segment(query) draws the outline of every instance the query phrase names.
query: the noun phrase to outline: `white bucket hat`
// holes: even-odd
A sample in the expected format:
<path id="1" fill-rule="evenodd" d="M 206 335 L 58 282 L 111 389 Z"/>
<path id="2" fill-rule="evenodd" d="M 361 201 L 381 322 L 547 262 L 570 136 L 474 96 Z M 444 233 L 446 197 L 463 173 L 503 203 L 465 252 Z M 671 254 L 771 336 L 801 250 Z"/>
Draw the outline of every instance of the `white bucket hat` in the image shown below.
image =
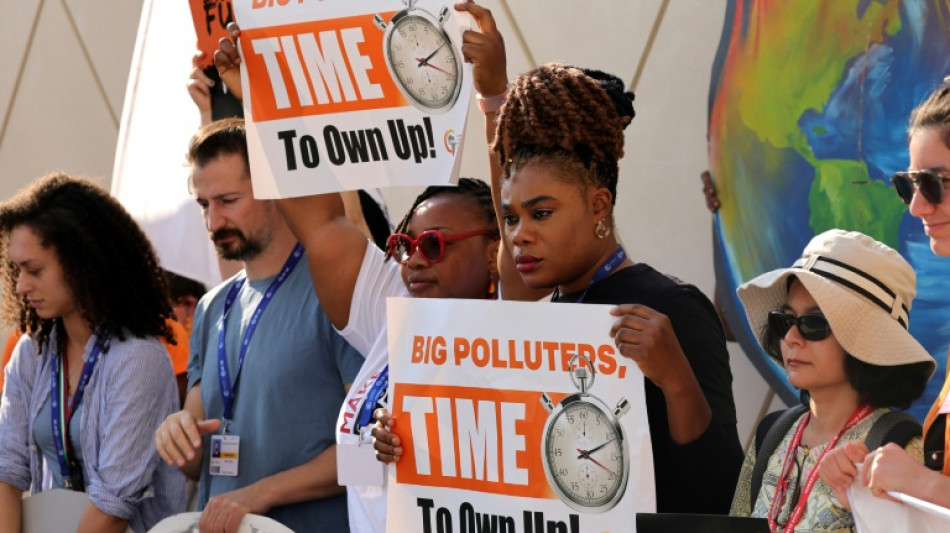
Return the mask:
<path id="1" fill-rule="evenodd" d="M 937 366 L 935 360 L 909 332 L 909 313 L 915 293 L 916 276 L 912 268 L 897 251 L 861 233 L 833 229 L 816 236 L 807 245 L 801 257 L 790 268 L 775 270 L 761 275 L 739 286 L 736 292 L 745 308 L 747 318 L 753 332 L 760 336 L 766 326 L 769 312 L 779 310 L 788 300 L 788 276 L 795 276 L 809 292 L 828 321 L 836 339 L 848 354 L 866 363 L 881 366 L 892 366 L 923 362 L 931 363 L 931 376 Z"/>

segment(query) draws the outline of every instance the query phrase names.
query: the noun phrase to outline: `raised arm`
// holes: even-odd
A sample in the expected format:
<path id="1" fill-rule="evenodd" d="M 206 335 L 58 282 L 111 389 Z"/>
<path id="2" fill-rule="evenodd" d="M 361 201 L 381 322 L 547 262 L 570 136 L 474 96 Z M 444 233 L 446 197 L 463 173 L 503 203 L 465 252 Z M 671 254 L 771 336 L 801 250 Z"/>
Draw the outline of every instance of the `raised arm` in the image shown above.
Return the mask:
<path id="1" fill-rule="evenodd" d="M 346 215 L 341 194 L 328 194 L 278 200 L 278 205 L 290 229 L 306 250 L 311 279 L 321 306 L 335 328 L 342 330 L 348 325 L 351 301 L 368 242 L 367 238 Z"/>
<path id="2" fill-rule="evenodd" d="M 503 231 L 501 224 L 502 219 L 500 193 L 502 167 L 496 153 L 492 148 L 495 136 L 495 128 L 498 110 L 506 94 L 508 81 L 504 40 L 496 25 L 491 10 L 471 2 L 455 5 L 456 10 L 471 13 L 481 31 L 468 30 L 464 32 L 462 50 L 465 61 L 473 63 L 474 88 L 484 100 L 485 135 L 488 147 L 488 156 L 493 204 L 499 225 L 499 231 Z M 516 268 L 506 242 L 502 238 L 502 253 L 498 253 L 498 266 L 502 297 L 507 300 L 537 300 L 547 295 L 550 291 L 546 289 L 531 289 L 526 286 Z"/>

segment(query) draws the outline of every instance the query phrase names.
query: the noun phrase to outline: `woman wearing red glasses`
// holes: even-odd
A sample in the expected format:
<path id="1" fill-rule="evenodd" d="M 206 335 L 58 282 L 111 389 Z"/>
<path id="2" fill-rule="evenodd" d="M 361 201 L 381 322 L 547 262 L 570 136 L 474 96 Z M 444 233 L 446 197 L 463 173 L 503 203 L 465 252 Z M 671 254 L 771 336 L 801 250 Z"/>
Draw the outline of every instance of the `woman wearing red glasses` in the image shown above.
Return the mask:
<path id="1" fill-rule="evenodd" d="M 761 347 L 786 370 L 790 384 L 809 393 L 807 406 L 790 409 L 771 426 L 772 431 L 748 451 L 736 489 L 731 515 L 767 518 L 771 531 L 853 532 L 854 519 L 842 502 L 847 500 L 843 493 L 820 481 L 818 464 L 837 448 L 865 441 L 876 422 L 892 407 L 907 408 L 922 392 L 936 365 L 928 353 L 908 332 L 908 316 L 916 291 L 914 270 L 896 251 L 862 233 L 831 230 L 814 237 L 792 267 L 768 272 L 740 286 L 737 291 L 752 331 L 760 334 Z M 922 454 L 921 440 L 907 432 L 903 443 L 919 462 Z M 888 432 L 889 439 L 897 440 L 896 433 Z"/>
<path id="2" fill-rule="evenodd" d="M 941 392 L 926 418 L 924 425 L 924 462 L 923 466 L 898 447 L 890 444 L 869 452 L 863 444 L 855 443 L 838 450 L 822 463 L 822 480 L 842 492 L 853 482 L 857 474 L 857 463 L 864 462 L 865 467 L 861 482 L 870 488 L 875 495 L 886 497 L 885 493 L 891 491 L 904 493 L 950 509 L 950 424 L 946 421 L 950 409 L 950 377 L 949 373 Z M 950 177 L 950 76 L 934 93 L 911 114 L 909 133 L 910 171 L 895 174 L 892 180 L 900 197 L 909 205 L 910 213 L 921 220 L 934 253 L 942 257 L 950 256 L 950 197 L 945 190 Z"/>
<path id="3" fill-rule="evenodd" d="M 345 339 L 367 358 L 343 405 L 338 422 L 338 461 L 354 472 L 348 490 L 348 505 L 351 531 L 383 533 L 386 519 L 386 493 L 382 483 L 384 466 L 374 459 L 370 432 L 375 422 L 375 409 L 387 405 L 388 364 L 386 297 L 398 296 L 483 299 L 496 297 L 498 274 L 496 263 L 499 242 L 489 186 L 477 180 L 461 178 L 458 187 L 430 187 L 417 199 L 388 242 L 388 257 L 367 242 L 357 228 L 346 219 L 339 195 L 326 195 L 280 201 L 285 218 L 306 249 L 314 286 L 326 314 Z"/>

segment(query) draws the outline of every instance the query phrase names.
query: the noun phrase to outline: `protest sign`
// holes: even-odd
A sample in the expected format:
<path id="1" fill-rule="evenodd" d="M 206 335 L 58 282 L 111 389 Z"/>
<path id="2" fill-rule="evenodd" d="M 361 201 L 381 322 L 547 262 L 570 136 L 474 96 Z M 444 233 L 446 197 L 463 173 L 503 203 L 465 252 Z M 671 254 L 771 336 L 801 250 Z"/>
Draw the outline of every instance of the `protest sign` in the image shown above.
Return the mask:
<path id="1" fill-rule="evenodd" d="M 233 8 L 230 0 L 189 0 L 190 7 L 194 24 L 197 40 L 197 48 L 205 54 L 198 66 L 202 68 L 213 67 L 213 54 L 218 48 L 218 42 L 220 38 L 227 37 L 227 25 L 234 20 Z"/>
<path id="2" fill-rule="evenodd" d="M 411 185 L 448 184 L 457 180 L 462 133 L 471 97 L 471 67 L 463 63 L 460 48 L 462 30 L 470 27 L 470 17 L 451 8 L 454 3 L 444 0 L 299 0 L 234 0 L 235 14 L 243 32 L 238 44 L 242 55 L 242 81 L 250 162 L 255 198 L 288 197 L 345 190 Z"/>
<path id="3" fill-rule="evenodd" d="M 154 526 L 148 533 L 198 533 L 202 512 L 186 512 L 166 518 Z M 289 528 L 270 518 L 254 514 L 245 514 L 238 527 L 237 533 L 294 533 Z"/>
<path id="4" fill-rule="evenodd" d="M 653 461 L 644 394 L 644 378 L 635 363 L 619 355 L 610 335 L 610 306 L 514 302 L 390 298 L 388 303 L 391 409 L 404 450 L 401 460 L 389 471 L 387 532 L 394 533 L 501 531 L 531 533 L 558 531 L 567 533 L 635 531 L 634 513 L 656 511 Z"/>
<path id="5" fill-rule="evenodd" d="M 860 480 L 862 476 L 858 475 L 849 490 L 849 494 L 856 527 L 858 533 L 890 533 L 898 531 L 920 533 L 944 533 L 950 530 L 950 510 L 901 493 L 889 492 L 890 496 L 899 501 L 892 501 L 874 496 L 869 488 L 865 487 Z"/>
<path id="6" fill-rule="evenodd" d="M 31 495 L 22 501 L 23 533 L 47 533 L 53 531 L 75 531 L 90 502 L 87 493 L 62 489 L 55 489 Z M 133 529 L 127 528 L 126 533 L 131 533 Z"/>

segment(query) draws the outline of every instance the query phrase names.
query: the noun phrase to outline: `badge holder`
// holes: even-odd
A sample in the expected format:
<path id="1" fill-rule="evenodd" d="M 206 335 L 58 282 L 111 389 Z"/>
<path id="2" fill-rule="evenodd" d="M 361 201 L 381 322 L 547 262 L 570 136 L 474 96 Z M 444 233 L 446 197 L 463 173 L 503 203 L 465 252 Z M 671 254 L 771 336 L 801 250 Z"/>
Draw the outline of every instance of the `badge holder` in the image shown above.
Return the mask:
<path id="1" fill-rule="evenodd" d="M 383 486 L 385 476 L 385 465 L 376 459 L 370 432 L 372 425 L 360 429 L 359 437 L 356 443 L 341 443 L 337 445 L 337 464 L 338 484 L 346 486 Z"/>

